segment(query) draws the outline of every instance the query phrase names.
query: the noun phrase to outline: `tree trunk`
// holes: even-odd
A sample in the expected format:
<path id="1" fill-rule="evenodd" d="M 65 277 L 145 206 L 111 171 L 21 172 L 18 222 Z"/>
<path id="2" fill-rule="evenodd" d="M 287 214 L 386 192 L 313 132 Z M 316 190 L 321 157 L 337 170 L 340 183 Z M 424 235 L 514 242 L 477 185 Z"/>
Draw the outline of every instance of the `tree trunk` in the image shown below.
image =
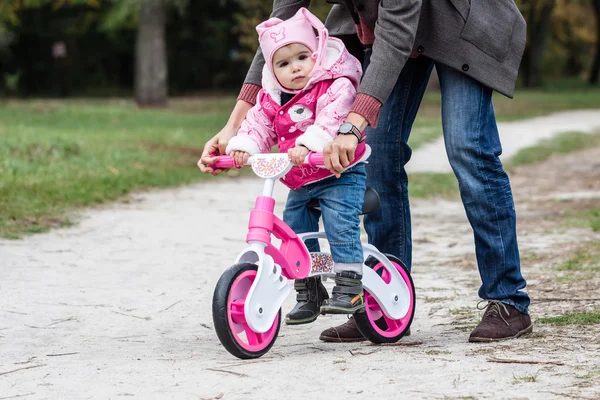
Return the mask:
<path id="1" fill-rule="evenodd" d="M 526 51 L 524 66 L 525 70 L 524 83 L 525 87 L 536 88 L 542 86 L 543 78 L 544 57 L 546 42 L 550 32 L 552 15 L 557 0 L 542 0 L 531 2 L 528 17 L 528 30 L 529 42 Z"/>
<path id="2" fill-rule="evenodd" d="M 594 9 L 594 13 L 596 18 L 596 52 L 594 60 L 590 74 L 589 82 L 593 85 L 597 85 L 599 80 L 600 68 L 600 0 L 592 0 L 592 4 Z"/>
<path id="3" fill-rule="evenodd" d="M 165 7 L 164 0 L 145 0 L 141 6 L 135 56 L 135 98 L 138 106 L 163 107 L 167 105 L 168 97 L 168 73 L 165 34 Z"/>

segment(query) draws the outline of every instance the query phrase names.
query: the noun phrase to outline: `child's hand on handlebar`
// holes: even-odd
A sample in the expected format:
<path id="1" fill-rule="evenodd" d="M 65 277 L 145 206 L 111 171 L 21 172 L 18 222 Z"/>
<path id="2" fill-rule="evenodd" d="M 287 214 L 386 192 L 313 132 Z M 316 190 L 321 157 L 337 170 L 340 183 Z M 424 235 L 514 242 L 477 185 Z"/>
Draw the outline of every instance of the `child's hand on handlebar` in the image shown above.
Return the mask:
<path id="1" fill-rule="evenodd" d="M 235 162 L 237 168 L 245 167 L 248 161 L 250 154 L 246 152 L 242 151 L 232 151 L 229 155 Z"/>
<path id="2" fill-rule="evenodd" d="M 309 149 L 303 146 L 297 146 L 293 148 L 288 150 L 288 155 L 290 160 L 294 165 L 298 166 L 302 165 L 305 159 L 309 152 Z"/>

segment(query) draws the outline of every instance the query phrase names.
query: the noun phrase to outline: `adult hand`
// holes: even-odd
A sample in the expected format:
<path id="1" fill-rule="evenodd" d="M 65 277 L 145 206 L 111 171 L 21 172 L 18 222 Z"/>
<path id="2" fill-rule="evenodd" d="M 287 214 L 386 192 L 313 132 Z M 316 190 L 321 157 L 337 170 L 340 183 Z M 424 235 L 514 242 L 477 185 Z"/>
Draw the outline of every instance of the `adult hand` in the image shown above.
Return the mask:
<path id="1" fill-rule="evenodd" d="M 214 175 L 220 174 L 223 170 L 221 169 L 214 169 L 210 166 L 216 162 L 216 158 L 211 156 L 211 154 L 224 155 L 229 140 L 236 135 L 248 111 L 252 108 L 252 104 L 242 100 L 238 100 L 233 110 L 225 127 L 205 144 L 201 157 L 197 164 L 198 168 L 204 173 L 208 173 Z"/>
<path id="2" fill-rule="evenodd" d="M 353 135 L 338 135 L 334 140 L 326 146 L 323 152 L 324 154 L 324 164 L 335 176 L 339 178 L 344 169 L 354 161 L 355 157 L 355 151 L 358 145 L 357 137 Z M 362 115 L 355 113 L 350 113 L 345 121 L 352 123 L 362 131 L 368 124 L 367 120 Z"/>
<path id="3" fill-rule="evenodd" d="M 338 135 L 335 139 L 324 148 L 324 161 L 325 167 L 331 171 L 337 178 L 339 178 L 344 169 L 351 163 L 354 161 L 356 148 L 358 144 L 357 138 L 353 135 Z"/>
<path id="4" fill-rule="evenodd" d="M 198 168 L 204 173 L 208 173 L 214 175 L 220 174 L 223 170 L 221 169 L 214 169 L 210 166 L 216 162 L 217 158 L 211 155 L 224 155 L 227 144 L 231 138 L 235 136 L 236 132 L 230 127 L 226 126 L 216 135 L 206 143 L 200 159 L 197 164 Z"/>

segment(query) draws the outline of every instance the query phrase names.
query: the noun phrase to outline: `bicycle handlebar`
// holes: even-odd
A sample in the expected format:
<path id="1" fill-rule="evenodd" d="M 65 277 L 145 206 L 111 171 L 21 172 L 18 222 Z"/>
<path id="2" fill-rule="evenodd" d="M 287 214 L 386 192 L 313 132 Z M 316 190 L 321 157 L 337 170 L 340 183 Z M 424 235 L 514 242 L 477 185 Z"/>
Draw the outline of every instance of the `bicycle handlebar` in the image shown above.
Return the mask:
<path id="1" fill-rule="evenodd" d="M 222 155 L 220 156 L 215 156 L 217 159 L 215 163 L 209 166 L 215 169 L 226 169 L 237 168 L 234 160 L 230 156 L 226 155 Z M 307 164 L 316 167 L 320 167 L 324 166 L 324 160 L 323 153 L 310 152 L 306 157 L 303 164 Z M 246 165 L 251 165 L 253 157 L 250 156 Z M 287 153 L 278 153 L 282 155 L 284 154 L 287 155 Z"/>

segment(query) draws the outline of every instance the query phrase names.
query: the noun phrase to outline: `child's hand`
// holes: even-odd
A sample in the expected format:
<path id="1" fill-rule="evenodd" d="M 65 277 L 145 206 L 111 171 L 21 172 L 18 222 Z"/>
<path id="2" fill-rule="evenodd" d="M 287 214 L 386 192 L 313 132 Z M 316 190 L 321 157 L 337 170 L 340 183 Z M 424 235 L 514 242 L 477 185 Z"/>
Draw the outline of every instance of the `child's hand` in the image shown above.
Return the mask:
<path id="1" fill-rule="evenodd" d="M 235 162 L 237 168 L 245 167 L 250 155 L 246 152 L 242 151 L 232 151 L 229 155 Z"/>
<path id="2" fill-rule="evenodd" d="M 297 166 L 299 166 L 303 164 L 304 160 L 308 154 L 309 152 L 308 148 L 307 148 L 303 146 L 297 146 L 293 148 L 288 150 L 288 154 L 290 161 L 291 161 Z"/>

